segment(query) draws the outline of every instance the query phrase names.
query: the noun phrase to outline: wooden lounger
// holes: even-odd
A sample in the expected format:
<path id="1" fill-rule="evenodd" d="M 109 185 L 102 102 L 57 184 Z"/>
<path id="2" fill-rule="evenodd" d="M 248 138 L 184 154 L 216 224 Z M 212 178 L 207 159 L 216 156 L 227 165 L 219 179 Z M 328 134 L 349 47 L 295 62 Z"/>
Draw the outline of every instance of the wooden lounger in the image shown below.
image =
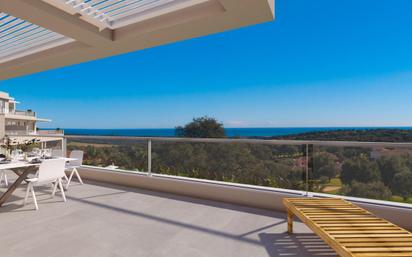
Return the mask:
<path id="1" fill-rule="evenodd" d="M 377 257 L 408 256 L 412 257 L 412 233 L 376 216 L 369 212 L 349 202 L 342 199 L 292 198 L 285 198 L 284 203 L 288 212 L 288 232 L 293 234 L 293 216 L 295 215 L 311 229 L 341 256 Z"/>

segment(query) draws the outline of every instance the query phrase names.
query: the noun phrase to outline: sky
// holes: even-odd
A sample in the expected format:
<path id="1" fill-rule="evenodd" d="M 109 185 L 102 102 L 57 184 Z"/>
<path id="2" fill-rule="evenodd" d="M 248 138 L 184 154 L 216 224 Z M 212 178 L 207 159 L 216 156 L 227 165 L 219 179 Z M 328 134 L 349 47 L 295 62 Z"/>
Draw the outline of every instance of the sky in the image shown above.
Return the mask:
<path id="1" fill-rule="evenodd" d="M 19 109 L 33 109 L 42 117 L 53 119 L 51 123 L 38 124 L 41 128 L 170 128 L 187 123 L 193 118 L 205 115 L 216 118 L 227 127 L 305 127 L 378 126 L 412 126 L 412 14 L 412 0 L 348 0 L 342 1 L 320 0 L 276 0 L 276 17 L 275 21 L 117 56 L 3 81 L 0 81 L 0 90 L 8 92 L 21 102 Z"/>

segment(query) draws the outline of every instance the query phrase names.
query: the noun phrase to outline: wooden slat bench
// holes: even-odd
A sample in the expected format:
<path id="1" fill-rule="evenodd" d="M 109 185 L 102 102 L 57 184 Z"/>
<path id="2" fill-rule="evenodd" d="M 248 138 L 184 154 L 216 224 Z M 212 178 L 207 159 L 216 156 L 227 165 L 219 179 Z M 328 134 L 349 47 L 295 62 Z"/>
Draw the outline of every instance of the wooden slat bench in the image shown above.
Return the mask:
<path id="1" fill-rule="evenodd" d="M 349 202 L 342 199 L 298 198 L 284 198 L 284 204 L 287 208 L 288 232 L 293 234 L 293 216 L 296 216 L 311 229 L 341 256 L 372 257 L 392 257 L 396 256 L 403 257 L 407 256 L 412 257 L 412 233 L 376 216 L 369 212 Z"/>

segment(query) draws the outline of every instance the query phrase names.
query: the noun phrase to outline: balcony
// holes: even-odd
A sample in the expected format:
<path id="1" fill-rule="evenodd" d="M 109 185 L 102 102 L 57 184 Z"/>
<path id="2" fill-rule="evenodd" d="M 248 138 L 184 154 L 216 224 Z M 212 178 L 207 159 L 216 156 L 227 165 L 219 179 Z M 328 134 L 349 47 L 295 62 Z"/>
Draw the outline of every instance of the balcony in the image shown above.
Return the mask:
<path id="1" fill-rule="evenodd" d="M 54 130 L 37 130 L 37 131 L 21 129 L 16 129 L 16 127 L 14 127 L 6 126 L 6 135 L 11 136 L 63 136 L 64 134 L 64 130 L 58 130 L 60 129 Z"/>
<path id="2" fill-rule="evenodd" d="M 36 113 L 32 111 L 27 111 L 15 110 L 15 111 L 8 113 L 12 115 L 27 116 L 32 117 L 36 117 Z"/>
<path id="3" fill-rule="evenodd" d="M 45 129 L 41 130 L 37 130 L 36 133 L 35 131 L 36 135 L 64 135 L 64 130 L 59 129 L 55 129 L 51 130 L 53 129 L 48 130 L 50 129 L 44 130 Z"/>
<path id="4" fill-rule="evenodd" d="M 13 116 L 23 116 L 32 117 L 36 117 L 36 113 L 32 111 L 13 110 L 7 111 L 4 109 L 0 109 L 0 114 L 5 114 Z"/>
<path id="5" fill-rule="evenodd" d="M 78 170 L 85 181 L 85 185 L 73 184 L 67 192 L 68 202 L 64 204 L 59 197 L 49 199 L 50 187 L 44 187 L 39 193 L 39 211 L 35 212 L 32 205 L 21 206 L 25 188 L 21 186 L 6 205 L 0 209 L 2 234 L 0 245 L 7 244 L 7 256 L 48 256 L 59 253 L 74 256 L 277 256 L 336 256 L 334 252 L 304 225 L 298 222 L 294 236 L 287 234 L 286 217 L 282 203 L 283 198 L 308 196 L 327 197 L 339 194 L 360 206 L 411 231 L 412 206 L 406 202 L 395 202 L 399 198 L 358 197 L 356 190 L 342 190 L 332 187 L 329 182 L 321 180 L 318 173 L 325 173 L 317 154 L 334 153 L 339 157 L 367 156 L 370 162 L 391 156 L 408 156 L 412 144 L 345 142 L 247 140 L 235 139 L 130 138 L 126 137 L 65 136 L 68 152 L 73 149 L 83 149 L 85 153 L 84 166 Z M 250 155 L 265 162 L 270 169 L 255 164 Z M 334 157 L 334 164 L 341 169 L 342 161 Z M 104 168 L 112 163 L 119 165 L 118 169 Z M 267 160 L 276 160 L 275 165 Z M 220 168 L 215 163 L 226 165 Z M 47 234 L 42 232 L 47 227 Z"/>
<path id="6" fill-rule="evenodd" d="M 13 113 L 9 113 L 5 114 L 5 118 L 11 120 L 29 121 L 36 122 L 49 122 L 52 120 L 42 118 L 38 118 L 35 113 L 31 112 L 22 112 L 18 113 L 14 112 Z"/>

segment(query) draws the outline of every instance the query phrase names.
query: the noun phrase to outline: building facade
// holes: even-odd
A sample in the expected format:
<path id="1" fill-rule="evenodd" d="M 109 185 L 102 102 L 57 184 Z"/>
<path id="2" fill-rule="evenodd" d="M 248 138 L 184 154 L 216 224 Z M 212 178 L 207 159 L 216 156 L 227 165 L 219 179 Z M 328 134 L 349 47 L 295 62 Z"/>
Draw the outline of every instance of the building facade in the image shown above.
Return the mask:
<path id="1" fill-rule="evenodd" d="M 20 102 L 15 101 L 15 99 L 5 92 L 0 92 L 0 138 L 2 138 L 6 135 L 10 136 L 27 135 L 37 135 L 38 133 L 36 126 L 37 122 L 50 122 L 51 120 L 47 119 L 37 118 L 36 113 L 31 110 L 22 111 L 16 109 L 16 105 Z"/>

